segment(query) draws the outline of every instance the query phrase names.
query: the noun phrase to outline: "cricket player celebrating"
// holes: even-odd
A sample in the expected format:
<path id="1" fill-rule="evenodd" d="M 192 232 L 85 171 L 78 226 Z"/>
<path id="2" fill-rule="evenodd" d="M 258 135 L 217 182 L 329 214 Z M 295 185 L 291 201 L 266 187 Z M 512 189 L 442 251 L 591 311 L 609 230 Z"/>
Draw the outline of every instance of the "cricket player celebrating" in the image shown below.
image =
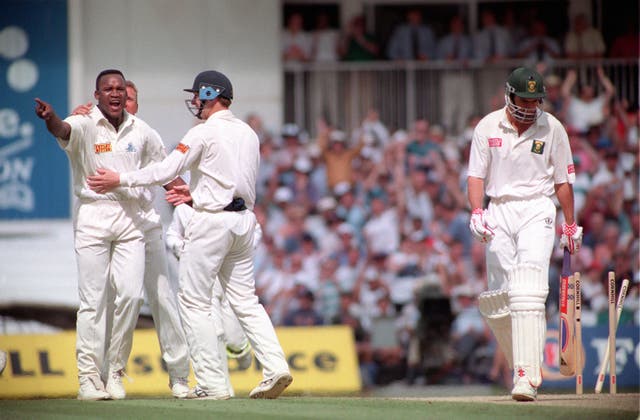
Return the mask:
<path id="1" fill-rule="evenodd" d="M 505 96 L 506 106 L 485 116 L 476 126 L 472 141 L 468 173 L 468 196 L 472 211 L 470 229 L 475 238 L 487 244 L 486 252 L 488 291 L 479 295 L 479 307 L 514 372 L 512 398 L 518 401 L 534 401 L 537 397 L 537 388 L 542 384 L 541 365 L 546 332 L 545 303 L 548 293 L 548 276 L 549 262 L 554 244 L 556 208 L 551 198 L 555 191 L 564 216 L 560 245 L 569 249 L 572 254 L 580 248 L 583 229 L 575 224 L 572 182 L 576 179 L 567 132 L 553 115 L 540 110 L 545 93 L 542 76 L 531 69 L 520 67 L 513 71 L 507 79 Z M 487 210 L 483 209 L 485 193 L 490 200 Z"/>

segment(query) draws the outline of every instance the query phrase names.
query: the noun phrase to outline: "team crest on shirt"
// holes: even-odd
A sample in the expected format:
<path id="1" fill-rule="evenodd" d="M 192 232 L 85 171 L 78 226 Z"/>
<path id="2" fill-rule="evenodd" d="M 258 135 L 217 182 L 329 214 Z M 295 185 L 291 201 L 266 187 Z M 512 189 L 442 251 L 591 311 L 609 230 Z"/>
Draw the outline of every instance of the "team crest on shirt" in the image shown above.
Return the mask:
<path id="1" fill-rule="evenodd" d="M 544 150 L 545 144 L 545 142 L 540 140 L 534 140 L 532 144 L 531 152 L 542 155 Z"/>
<path id="2" fill-rule="evenodd" d="M 190 147 L 182 143 L 180 143 L 175 147 L 177 148 L 175 149 L 184 154 L 186 154 Z"/>
<path id="3" fill-rule="evenodd" d="M 137 150 L 134 145 L 130 142 L 127 146 L 126 151 L 131 153 L 135 153 Z"/>
<path id="4" fill-rule="evenodd" d="M 553 219 L 549 217 L 548 217 L 544 219 L 545 227 L 545 228 L 550 229 L 552 228 L 553 223 Z"/>
<path id="5" fill-rule="evenodd" d="M 112 151 L 112 147 L 111 143 L 104 143 L 100 144 L 95 144 L 94 146 L 95 152 L 95 154 L 98 154 L 110 152 Z"/>

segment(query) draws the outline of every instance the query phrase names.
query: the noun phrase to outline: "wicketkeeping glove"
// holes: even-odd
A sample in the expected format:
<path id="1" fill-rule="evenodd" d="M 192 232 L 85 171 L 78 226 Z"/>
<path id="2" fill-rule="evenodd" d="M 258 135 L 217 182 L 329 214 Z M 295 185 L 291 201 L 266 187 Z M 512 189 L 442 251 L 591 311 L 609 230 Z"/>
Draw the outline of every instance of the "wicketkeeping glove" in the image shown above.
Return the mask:
<path id="1" fill-rule="evenodd" d="M 579 250 L 581 246 L 582 242 L 583 232 L 583 228 L 574 223 L 570 225 L 563 223 L 562 228 L 562 235 L 560 241 L 560 248 L 562 249 L 567 248 L 572 255 Z"/>
<path id="2" fill-rule="evenodd" d="M 470 221 L 469 227 L 473 236 L 481 242 L 486 243 L 492 240 L 495 235 L 496 224 L 488 214 L 486 210 L 477 208 L 473 210 Z"/>

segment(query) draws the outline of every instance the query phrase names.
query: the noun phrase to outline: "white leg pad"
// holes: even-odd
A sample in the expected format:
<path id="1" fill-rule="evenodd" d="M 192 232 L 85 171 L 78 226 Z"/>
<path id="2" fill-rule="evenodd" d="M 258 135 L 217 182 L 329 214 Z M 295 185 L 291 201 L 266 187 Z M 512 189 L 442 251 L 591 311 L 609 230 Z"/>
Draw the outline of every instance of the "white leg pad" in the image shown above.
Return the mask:
<path id="1" fill-rule="evenodd" d="M 508 362 L 510 368 L 513 368 L 512 322 L 509 304 L 508 292 L 505 290 L 486 291 L 479 295 L 478 301 L 479 309 L 489 327 L 493 333 L 500 348 L 504 354 Z"/>
<path id="2" fill-rule="evenodd" d="M 510 272 L 509 287 L 509 303 L 512 319 L 514 375 L 514 385 L 521 377 L 526 377 L 532 386 L 539 387 L 542 381 L 541 368 L 546 332 L 545 303 L 548 293 L 548 275 L 542 271 L 541 267 L 533 265 L 521 265 Z"/>

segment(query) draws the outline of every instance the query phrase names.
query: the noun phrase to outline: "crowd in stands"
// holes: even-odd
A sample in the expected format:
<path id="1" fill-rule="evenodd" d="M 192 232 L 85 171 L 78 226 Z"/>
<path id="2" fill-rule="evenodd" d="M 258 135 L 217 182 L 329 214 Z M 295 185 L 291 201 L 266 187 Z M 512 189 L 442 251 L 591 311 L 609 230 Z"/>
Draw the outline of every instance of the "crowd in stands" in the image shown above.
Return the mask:
<path id="1" fill-rule="evenodd" d="M 298 326 L 342 324 L 352 326 L 356 340 L 363 381 L 366 387 L 403 378 L 410 382 L 508 382 L 511 374 L 495 355 L 495 344 L 477 309 L 476 296 L 486 289 L 484 245 L 473 240 L 468 228 L 469 210 L 466 195 L 466 171 L 472 131 L 481 116 L 473 115 L 460 135 L 447 135 L 440 125 L 420 118 L 409 127 L 391 132 L 373 108 L 355 131 L 347 133 L 319 118 L 314 139 L 296 124 L 285 124 L 278 133 L 269 133 L 255 114 L 248 119 L 261 138 L 261 156 L 256 213 L 265 234 L 256 254 L 256 288 L 275 325 Z M 605 325 L 607 313 L 606 275 L 614 269 L 619 281 L 627 277 L 633 282 L 621 322 L 640 324 L 638 289 L 640 278 L 639 256 L 638 149 L 638 106 L 616 96 L 615 89 L 602 69 L 596 69 L 600 87 L 584 85 L 577 88 L 575 71 L 568 71 L 564 80 L 553 74 L 546 76 L 550 94 L 543 107 L 564 122 L 569 134 L 577 172 L 575 188 L 578 223 L 585 228 L 584 246 L 574 258 L 574 269 L 583 273 L 583 325 Z M 558 282 L 561 253 L 558 249 L 552 260 L 548 306 L 549 322 L 557 320 Z M 555 226 L 561 226 L 561 215 Z"/>
<path id="2" fill-rule="evenodd" d="M 589 59 L 607 56 L 616 57 L 637 57 L 639 46 L 637 27 L 629 20 L 623 33 L 619 34 L 607 49 L 602 32 L 594 27 L 585 13 L 576 13 L 564 33 L 556 37 L 549 35 L 547 25 L 536 9 L 527 11 L 527 26 L 517 21 L 513 7 L 498 15 L 493 9 L 485 9 L 480 12 L 478 30 L 472 30 L 466 26 L 464 17 L 458 13 L 450 18 L 448 29 L 438 35 L 425 17 L 422 9 L 409 7 L 406 12 L 404 20 L 393 27 L 389 39 L 384 41 L 375 33 L 369 30 L 363 15 L 353 16 L 341 30 L 331 26 L 329 16 L 326 12 L 320 12 L 316 15 L 312 30 L 305 30 L 304 14 L 294 11 L 288 15 L 282 35 L 282 59 L 286 62 L 324 62 L 380 60 L 472 60 L 493 61 L 508 58 L 519 58 L 534 62 L 550 63 L 556 58 Z"/>

